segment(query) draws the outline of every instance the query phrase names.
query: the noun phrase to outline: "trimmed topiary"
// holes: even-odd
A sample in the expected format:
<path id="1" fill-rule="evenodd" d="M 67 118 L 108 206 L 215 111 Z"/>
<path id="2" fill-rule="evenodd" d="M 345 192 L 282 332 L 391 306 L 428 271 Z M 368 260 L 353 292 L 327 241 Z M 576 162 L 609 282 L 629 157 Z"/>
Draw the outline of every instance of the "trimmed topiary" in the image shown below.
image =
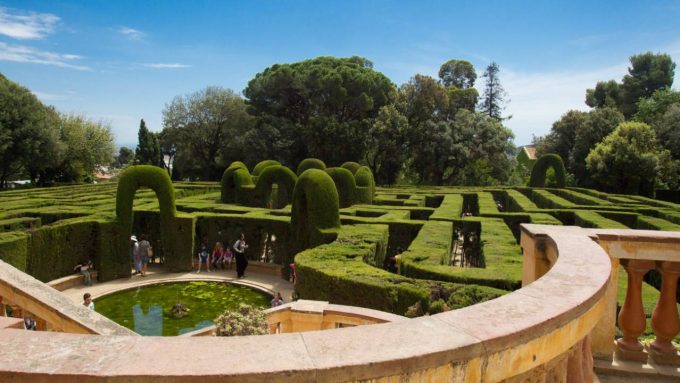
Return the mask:
<path id="1" fill-rule="evenodd" d="M 354 175 L 350 170 L 340 167 L 327 168 L 326 171 L 332 178 L 339 196 L 339 200 L 340 208 L 348 207 L 354 204 L 356 189 L 357 188 Z"/>
<path id="2" fill-rule="evenodd" d="M 346 169 L 348 170 L 354 175 L 357 171 L 362 165 L 356 162 L 349 161 L 342 164 L 341 167 Z"/>
<path id="3" fill-rule="evenodd" d="M 334 240 L 340 227 L 339 208 L 339 197 L 333 180 L 325 171 L 317 169 L 307 169 L 299 178 L 294 189 L 291 216 L 291 228 L 298 250 L 307 249 Z"/>
<path id="4" fill-rule="evenodd" d="M 224 171 L 221 182 L 221 200 L 225 203 L 245 203 L 249 201 L 253 190 L 255 186 L 250 173 L 243 162 L 235 161 Z"/>
<path id="5" fill-rule="evenodd" d="M 300 176 L 305 171 L 309 169 L 315 169 L 326 170 L 326 165 L 322 160 L 314 158 L 307 158 L 300 162 L 297 169 L 297 175 Z"/>
<path id="6" fill-rule="evenodd" d="M 366 166 L 362 166 L 356 171 L 355 175 L 356 185 L 357 185 L 355 195 L 354 202 L 362 204 L 372 204 L 375 191 L 375 184 L 373 175 L 370 169 Z"/>
<path id="7" fill-rule="evenodd" d="M 254 202 L 256 206 L 267 207 L 267 203 L 271 199 L 272 185 L 277 183 L 278 191 L 273 206 L 270 208 L 278 209 L 282 208 L 291 202 L 295 185 L 298 179 L 297 175 L 290 168 L 280 165 L 270 165 L 262 170 L 262 172 L 259 176 L 254 192 Z"/>
<path id="8" fill-rule="evenodd" d="M 260 176 L 263 170 L 268 167 L 277 165 L 281 165 L 279 161 L 273 160 L 264 160 L 255 165 L 253 169 L 252 174 L 254 177 Z"/>
<path id="9" fill-rule="evenodd" d="M 553 167 L 558 189 L 559 188 L 564 188 L 566 184 L 565 176 L 566 172 L 563 161 L 559 155 L 550 153 L 542 156 L 537 160 L 533 167 L 529 183 L 529 187 L 537 187 L 541 188 L 545 186 L 546 175 L 548 168 Z"/>
<path id="10" fill-rule="evenodd" d="M 158 200 L 160 211 L 160 224 L 161 242 L 165 259 L 170 264 L 183 264 L 182 260 L 186 261 L 186 268 L 191 268 L 191 253 L 186 254 L 178 252 L 173 243 L 173 239 L 176 235 L 174 228 L 174 219 L 176 215 L 174 188 L 167 172 L 161 168 L 149 165 L 138 165 L 129 167 L 121 174 L 118 184 L 116 198 L 116 216 L 122 230 L 120 234 L 120 251 L 127 257 L 129 253 L 130 238 L 133 222 L 133 202 L 135 194 L 140 187 L 147 187 L 153 190 Z M 128 274 L 130 269 L 128 264 Z"/>

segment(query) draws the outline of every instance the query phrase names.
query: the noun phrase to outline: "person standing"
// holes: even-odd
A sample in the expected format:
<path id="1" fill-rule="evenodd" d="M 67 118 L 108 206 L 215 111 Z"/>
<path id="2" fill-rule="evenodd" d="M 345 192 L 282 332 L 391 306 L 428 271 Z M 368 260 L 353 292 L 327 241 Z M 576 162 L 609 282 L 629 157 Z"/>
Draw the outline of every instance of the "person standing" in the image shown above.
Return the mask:
<path id="1" fill-rule="evenodd" d="M 234 243 L 233 248 L 235 252 L 237 277 L 240 278 L 245 277 L 245 271 L 248 265 L 248 261 L 244 253 L 248 246 L 245 241 L 245 237 L 244 233 L 241 233 L 239 239 Z"/>
<path id="2" fill-rule="evenodd" d="M 151 250 L 151 246 L 150 242 L 146 239 L 146 235 L 140 236 L 141 240 L 138 246 L 138 251 L 141 261 L 141 275 L 144 276 L 146 275 L 147 267 L 149 260 L 149 254 Z"/>
<path id="3" fill-rule="evenodd" d="M 131 254 L 135 271 L 132 275 L 141 274 L 141 258 L 139 252 L 139 247 L 137 237 L 133 234 L 130 239 L 131 241 Z"/>
<path id="4" fill-rule="evenodd" d="M 272 300 L 270 302 L 272 308 L 275 307 L 282 305 L 285 303 L 280 293 L 281 292 L 276 292 L 276 294 Z"/>

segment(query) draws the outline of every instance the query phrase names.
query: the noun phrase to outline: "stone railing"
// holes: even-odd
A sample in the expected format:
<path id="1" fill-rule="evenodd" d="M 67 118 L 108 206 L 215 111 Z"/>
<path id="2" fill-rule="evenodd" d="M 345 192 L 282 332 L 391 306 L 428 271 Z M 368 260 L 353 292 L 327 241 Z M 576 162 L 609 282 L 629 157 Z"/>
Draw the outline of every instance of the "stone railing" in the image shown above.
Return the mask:
<path id="1" fill-rule="evenodd" d="M 266 311 L 268 321 L 271 334 L 312 331 L 332 329 L 383 323 L 397 322 L 408 320 L 404 317 L 380 311 L 365 308 L 331 304 L 321 301 L 299 300 Z"/>
<path id="2" fill-rule="evenodd" d="M 673 232 L 616 230 L 590 230 L 596 236 L 598 242 L 610 255 L 613 268 L 612 279 L 617 278 L 619 263 L 627 272 L 627 288 L 625 300 L 618 316 L 618 326 L 623 336 L 613 344 L 614 330 L 613 319 L 608 319 L 607 331 L 611 346 L 603 350 L 604 355 L 613 348 L 618 359 L 647 363 L 649 357 L 656 365 L 665 365 L 680 366 L 680 355 L 677 348 L 670 342 L 680 333 L 680 321 L 676 299 L 676 295 L 680 270 L 680 233 Z M 651 325 L 656 338 L 644 347 L 639 340 L 647 325 L 645 313 L 643 309 L 642 290 L 643 277 L 649 270 L 655 270 L 661 275 L 661 288 L 659 297 L 651 317 Z M 611 297 L 609 316 L 613 318 L 615 314 L 616 296 Z"/>
<path id="3" fill-rule="evenodd" d="M 604 250 L 593 241 L 583 229 L 524 225 L 522 241 L 526 262 L 523 288 L 500 298 L 461 309 L 430 316 L 373 325 L 262 336 L 220 338 L 214 337 L 139 337 L 115 335 L 106 336 L 0 329 L 0 381 L 27 381 L 56 382 L 86 380 L 90 382 L 120 381 L 133 382 L 203 382 L 207 381 L 336 382 L 367 380 L 377 382 L 400 381 L 452 381 L 485 382 L 556 381 L 585 382 L 593 378 L 589 335 L 604 313 L 607 303 L 605 294 L 611 274 L 611 263 Z M 321 324 L 346 323 L 347 316 L 337 320 L 330 319 L 333 306 L 323 310 Z M 287 308 L 282 308 L 278 327 L 284 333 Z M 290 319 L 295 320 L 294 312 L 290 308 Z"/>
<path id="4" fill-rule="evenodd" d="M 103 335 L 118 335 L 137 336 L 137 334 L 88 309 L 81 305 L 74 305 L 70 300 L 53 288 L 18 270 L 5 262 L 0 261 L 0 316 L 5 316 L 10 310 L 15 318 L 30 318 L 35 320 L 37 330 L 55 331 L 73 333 Z M 83 276 L 73 276 L 77 278 Z"/>

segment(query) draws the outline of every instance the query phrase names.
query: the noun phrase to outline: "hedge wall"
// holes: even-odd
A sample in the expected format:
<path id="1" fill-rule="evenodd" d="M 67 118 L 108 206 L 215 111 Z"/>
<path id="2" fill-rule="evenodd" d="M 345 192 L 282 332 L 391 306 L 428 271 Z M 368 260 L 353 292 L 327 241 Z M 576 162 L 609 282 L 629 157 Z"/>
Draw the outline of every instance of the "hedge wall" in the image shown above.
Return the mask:
<path id="1" fill-rule="evenodd" d="M 531 174 L 529 182 L 529 187 L 536 187 L 540 188 L 545 187 L 545 181 L 548 168 L 553 168 L 556 180 L 557 187 L 562 188 L 566 186 L 566 177 L 565 179 L 566 172 L 563 161 L 559 155 L 555 154 L 545 154 L 538 159 L 534 165 Z"/>
<path id="2" fill-rule="evenodd" d="M 369 168 L 365 166 L 361 166 L 355 173 L 356 191 L 355 198 L 354 196 L 355 203 L 366 204 L 372 204 L 375 193 L 375 184 L 374 180 L 373 175 Z"/>
<path id="3" fill-rule="evenodd" d="M 350 161 L 342 164 L 341 167 L 346 169 L 348 170 L 354 175 L 357 171 L 362 165 L 356 162 L 352 162 Z"/>
<path id="4" fill-rule="evenodd" d="M 268 166 L 262 169 L 257 181 L 254 191 L 253 206 L 268 207 L 269 202 L 272 198 L 272 187 L 274 183 L 278 186 L 276 195 L 270 207 L 275 209 L 279 209 L 284 207 L 291 202 L 294 188 L 298 178 L 296 174 L 289 168 L 281 165 L 276 165 L 271 162 Z"/>
<path id="5" fill-rule="evenodd" d="M 297 175 L 300 176 L 308 169 L 313 169 L 326 170 L 326 165 L 322 160 L 314 158 L 307 158 L 300 162 L 297 169 Z"/>
<path id="6" fill-rule="evenodd" d="M 340 226 L 339 211 L 339 197 L 332 178 L 324 170 L 314 169 L 307 169 L 299 178 L 294 188 L 291 215 L 291 228 L 297 249 L 305 249 L 332 241 L 337 236 L 337 230 Z"/>
<path id="7" fill-rule="evenodd" d="M 278 161 L 274 160 L 264 160 L 255 165 L 252 172 L 252 176 L 253 176 L 257 177 L 261 175 L 262 171 L 266 168 L 272 166 L 280 165 L 282 164 Z"/>
<path id="8" fill-rule="evenodd" d="M 325 170 L 333 180 L 339 196 L 339 203 L 340 209 L 351 206 L 355 203 L 357 184 L 356 186 L 355 178 L 351 171 L 345 168 L 332 167 Z"/>
<path id="9" fill-rule="evenodd" d="M 358 225 L 356 226 L 344 226 L 340 229 L 337 241 L 298 253 L 295 258 L 297 275 L 296 293 L 303 299 L 326 300 L 332 303 L 365 307 L 405 315 L 414 304 L 419 304 L 425 312 L 433 308 L 433 303 L 442 298 L 453 308 L 494 298 L 506 293 L 505 291 L 479 286 L 413 279 L 391 273 L 371 265 L 379 264 L 384 254 L 388 229 L 383 225 Z"/>
<path id="10" fill-rule="evenodd" d="M 22 232 L 11 232 L 9 233 L 0 233 L 0 260 L 1 260 L 9 264 L 22 271 L 26 271 L 28 252 L 28 247 L 29 235 Z"/>
<path id="11" fill-rule="evenodd" d="M 242 162 L 234 162 L 224 171 L 221 182 L 221 200 L 225 203 L 236 203 L 245 204 L 250 201 L 255 187 L 251 175 L 248 170 Z"/>

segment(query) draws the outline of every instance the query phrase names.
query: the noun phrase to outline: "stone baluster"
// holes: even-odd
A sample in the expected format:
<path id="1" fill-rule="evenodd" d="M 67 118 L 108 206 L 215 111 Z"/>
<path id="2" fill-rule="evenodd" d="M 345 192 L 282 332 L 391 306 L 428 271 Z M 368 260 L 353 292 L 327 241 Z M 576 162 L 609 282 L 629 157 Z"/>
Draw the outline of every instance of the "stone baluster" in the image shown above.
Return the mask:
<path id="1" fill-rule="evenodd" d="M 616 340 L 617 349 L 615 353 L 619 359 L 639 361 L 645 363 L 647 360 L 647 354 L 638 339 L 646 327 L 646 319 L 642 302 L 642 287 L 643 277 L 646 272 L 655 267 L 655 261 L 637 260 L 621 260 L 621 263 L 627 272 L 628 286 L 624 303 L 620 311 L 618 318 L 618 324 L 620 329 L 623 334 L 622 338 Z"/>
<path id="2" fill-rule="evenodd" d="M 677 350 L 670 341 L 680 332 L 680 319 L 676 304 L 676 295 L 678 280 L 680 276 L 680 262 L 669 262 L 660 262 L 659 270 L 662 276 L 662 283 L 659 300 L 652 314 L 651 325 L 654 331 L 656 338 L 649 346 L 647 350 L 654 361 L 660 364 L 676 364 L 680 363 L 680 358 Z"/>

